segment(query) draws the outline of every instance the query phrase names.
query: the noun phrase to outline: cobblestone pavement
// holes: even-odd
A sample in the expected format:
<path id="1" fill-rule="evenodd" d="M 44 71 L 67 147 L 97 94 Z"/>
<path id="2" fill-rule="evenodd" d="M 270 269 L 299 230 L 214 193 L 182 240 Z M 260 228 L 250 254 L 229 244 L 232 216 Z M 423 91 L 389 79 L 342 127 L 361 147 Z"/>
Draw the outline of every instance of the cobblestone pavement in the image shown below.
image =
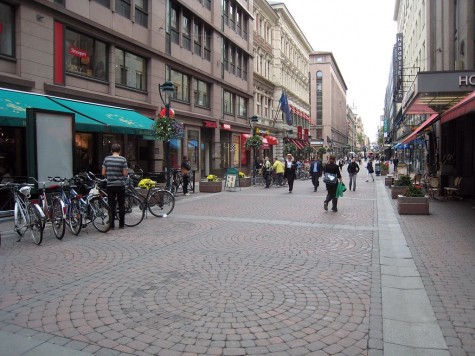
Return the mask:
<path id="1" fill-rule="evenodd" d="M 260 186 L 213 194 L 197 193 L 188 197 L 178 196 L 174 211 L 166 218 L 148 217 L 137 227 L 100 234 L 89 227 L 77 237 L 67 232 L 63 240 L 58 242 L 48 226 L 42 246 L 37 246 L 25 238 L 18 242 L 6 223 L 0 224 L 2 235 L 0 253 L 0 355 L 73 355 L 85 353 L 103 355 L 384 355 L 385 336 L 383 332 L 383 306 L 379 238 L 377 190 L 384 189 L 384 177 L 376 177 L 376 182 L 365 182 L 361 175 L 356 191 L 347 192 L 339 201 L 337 213 L 322 209 L 325 192 L 323 184 L 315 194 L 310 181 L 296 181 L 293 193 L 289 195 L 287 187 L 266 189 Z M 449 351 L 453 355 L 475 355 L 474 326 L 475 233 L 472 226 L 475 212 L 469 201 L 431 202 L 431 216 L 397 216 L 418 269 Z M 431 355 L 430 351 L 408 348 L 407 355 Z"/>

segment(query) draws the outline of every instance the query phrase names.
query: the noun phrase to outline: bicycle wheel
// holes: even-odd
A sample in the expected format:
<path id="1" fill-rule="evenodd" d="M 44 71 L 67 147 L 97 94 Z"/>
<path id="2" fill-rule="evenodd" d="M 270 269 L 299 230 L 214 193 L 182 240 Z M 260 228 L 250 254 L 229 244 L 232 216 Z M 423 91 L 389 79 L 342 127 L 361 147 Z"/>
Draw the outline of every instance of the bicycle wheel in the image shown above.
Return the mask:
<path id="1" fill-rule="evenodd" d="M 170 214 L 173 210 L 175 204 L 175 200 L 174 196 L 170 192 L 162 190 L 157 190 L 156 192 L 152 193 L 149 197 L 147 201 L 148 209 L 154 216 L 159 217 L 165 217 Z"/>
<path id="2" fill-rule="evenodd" d="M 64 203 L 58 198 L 54 198 L 51 205 L 51 221 L 54 233 L 57 239 L 61 240 L 64 236 L 65 232 L 65 220 L 63 214 Z"/>
<path id="3" fill-rule="evenodd" d="M 22 214 L 20 210 L 20 207 L 18 203 L 15 203 L 14 208 L 14 229 L 20 237 L 24 235 L 26 229 L 24 228 L 25 224 L 25 221 Z"/>
<path id="4" fill-rule="evenodd" d="M 141 223 L 144 217 L 145 211 L 143 204 L 140 199 L 134 196 L 130 195 L 126 195 L 125 200 L 125 215 L 124 222 L 125 226 L 131 227 L 136 226 Z M 118 216 L 118 211 L 116 215 Z"/>
<path id="5" fill-rule="evenodd" d="M 29 228 L 33 242 L 38 245 L 40 245 L 42 241 L 43 235 L 43 226 L 44 215 L 42 212 L 40 207 L 36 204 L 30 204 L 28 207 Z"/>
<path id="6" fill-rule="evenodd" d="M 108 232 L 110 228 L 112 215 L 110 209 L 108 205 L 102 198 L 98 197 L 94 197 L 89 201 L 89 205 L 88 209 L 89 217 L 93 225 L 98 231 L 103 233 Z"/>
<path id="7" fill-rule="evenodd" d="M 80 208 L 79 201 L 76 199 L 71 199 L 67 212 L 66 219 L 71 233 L 77 236 L 80 232 L 82 228 L 82 216 Z"/>

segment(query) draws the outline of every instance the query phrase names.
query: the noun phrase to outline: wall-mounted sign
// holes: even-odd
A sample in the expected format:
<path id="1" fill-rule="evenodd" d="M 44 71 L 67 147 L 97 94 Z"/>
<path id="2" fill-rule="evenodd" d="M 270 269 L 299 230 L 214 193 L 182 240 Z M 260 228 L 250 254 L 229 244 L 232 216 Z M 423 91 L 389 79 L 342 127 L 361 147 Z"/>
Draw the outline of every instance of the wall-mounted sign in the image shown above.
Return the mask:
<path id="1" fill-rule="evenodd" d="M 209 128 L 217 128 L 218 126 L 216 122 L 210 121 L 205 121 L 207 120 L 203 121 L 203 126 Z"/>
<path id="2" fill-rule="evenodd" d="M 221 125 L 221 129 L 226 130 L 231 130 L 231 125 L 229 124 L 222 123 Z"/>

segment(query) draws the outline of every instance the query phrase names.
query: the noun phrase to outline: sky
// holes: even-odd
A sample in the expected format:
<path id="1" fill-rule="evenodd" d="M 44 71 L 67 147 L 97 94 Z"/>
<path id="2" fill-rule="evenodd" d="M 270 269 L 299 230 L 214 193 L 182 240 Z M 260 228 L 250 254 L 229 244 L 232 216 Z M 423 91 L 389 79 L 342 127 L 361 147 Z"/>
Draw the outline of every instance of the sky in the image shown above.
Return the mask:
<path id="1" fill-rule="evenodd" d="M 384 113 L 384 101 L 392 57 L 393 46 L 396 40 L 397 24 L 393 19 L 395 0 L 282 0 L 310 44 L 314 51 L 325 51 L 332 52 L 338 67 L 347 86 L 347 103 L 362 119 L 365 131 L 371 142 L 376 141 L 377 129 L 380 124 L 380 118 Z"/>

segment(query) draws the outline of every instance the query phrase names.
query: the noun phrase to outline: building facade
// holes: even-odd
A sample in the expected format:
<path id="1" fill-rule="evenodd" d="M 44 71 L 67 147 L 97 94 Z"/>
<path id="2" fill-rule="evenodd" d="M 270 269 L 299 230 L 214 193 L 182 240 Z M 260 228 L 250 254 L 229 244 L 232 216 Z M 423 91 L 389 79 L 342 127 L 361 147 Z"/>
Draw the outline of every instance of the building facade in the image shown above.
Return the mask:
<path id="1" fill-rule="evenodd" d="M 347 117 L 347 112 L 346 95 L 347 87 L 342 75 L 331 52 L 314 51 L 310 55 L 310 98 L 312 105 L 312 119 L 316 124 L 312 134 L 320 140 L 338 156 L 344 155 L 348 145 L 349 140 L 349 136 Z"/>
<path id="2" fill-rule="evenodd" d="M 385 113 L 393 113 L 391 129 L 387 134 L 390 139 L 393 149 L 392 154 L 409 165 L 411 172 L 427 174 L 438 178 L 440 193 L 444 194 L 444 187 L 453 186 L 457 177 L 462 177 L 459 191 L 462 196 L 473 196 L 475 192 L 475 129 L 474 120 L 475 102 L 474 95 L 475 55 L 474 36 L 475 30 L 474 1 L 464 0 L 450 2 L 436 1 L 424 1 L 416 2 L 404 0 L 396 0 L 394 18 L 397 22 L 398 32 L 396 40 L 393 68 L 392 86 L 388 86 L 392 92 L 392 104 L 386 103 Z"/>
<path id="3" fill-rule="evenodd" d="M 169 0 L 120 0 L 34 1 L 0 0 L 0 88 L 38 94 L 47 98 L 72 99 L 87 103 L 89 112 L 76 112 L 76 121 L 74 171 L 88 169 L 98 173 L 103 159 L 109 152 L 111 142 L 121 142 L 130 165 L 138 164 L 148 172 L 163 171 L 164 167 L 179 167 L 182 155 L 187 155 L 201 177 L 211 172 L 219 174 L 229 167 L 242 167 L 242 134 L 250 132 L 248 117 L 253 108 L 253 1 Z M 165 162 L 163 142 L 154 140 L 149 130 L 133 130 L 133 122 L 127 115 L 131 110 L 149 119 L 150 126 L 157 120 L 168 98 L 160 93 L 159 86 L 170 80 L 175 87 L 169 101 L 177 121 L 184 123 L 184 136 L 170 142 L 171 151 L 170 162 Z M 0 154 L 3 164 L 9 167 L 14 175 L 26 175 L 26 141 L 24 119 L 15 121 L 0 109 L 0 122 L 1 136 L 5 137 Z M 105 117 L 100 130 L 92 125 L 78 125 L 78 116 L 95 121 L 94 104 L 104 110 L 104 105 L 123 108 L 124 120 L 113 123 Z M 3 97 L 0 108 L 12 108 L 9 91 Z M 35 106 L 24 102 L 21 110 L 25 116 L 25 107 Z"/>

